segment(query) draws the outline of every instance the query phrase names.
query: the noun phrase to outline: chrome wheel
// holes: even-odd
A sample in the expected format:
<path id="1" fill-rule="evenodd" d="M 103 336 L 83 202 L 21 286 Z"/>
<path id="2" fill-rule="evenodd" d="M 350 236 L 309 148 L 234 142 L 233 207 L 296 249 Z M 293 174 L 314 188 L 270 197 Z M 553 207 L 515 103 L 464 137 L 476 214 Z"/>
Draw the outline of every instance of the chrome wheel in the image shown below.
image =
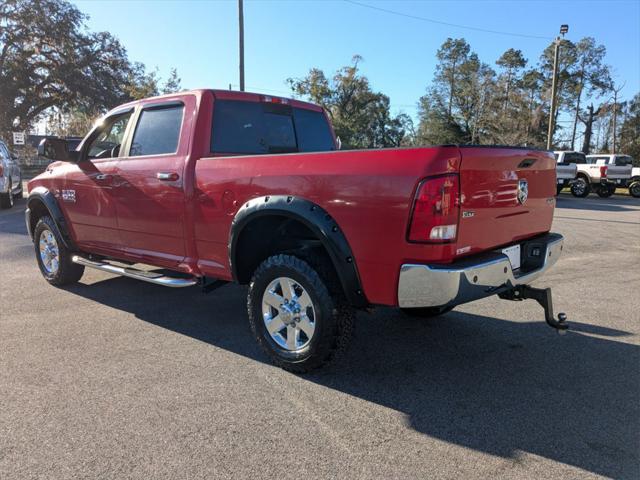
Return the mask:
<path id="1" fill-rule="evenodd" d="M 296 281 L 287 277 L 279 277 L 270 282 L 264 292 L 262 300 L 262 308 L 263 320 L 267 331 L 273 340 L 282 348 L 288 351 L 294 351 L 301 350 L 309 344 L 314 334 L 316 325 L 316 317 L 314 308 L 311 298 L 304 288 Z"/>
<path id="2" fill-rule="evenodd" d="M 51 275 L 57 273 L 59 266 L 59 250 L 57 242 L 53 233 L 49 230 L 43 230 L 40 236 L 39 243 L 39 251 L 42 264 L 47 273 Z"/>

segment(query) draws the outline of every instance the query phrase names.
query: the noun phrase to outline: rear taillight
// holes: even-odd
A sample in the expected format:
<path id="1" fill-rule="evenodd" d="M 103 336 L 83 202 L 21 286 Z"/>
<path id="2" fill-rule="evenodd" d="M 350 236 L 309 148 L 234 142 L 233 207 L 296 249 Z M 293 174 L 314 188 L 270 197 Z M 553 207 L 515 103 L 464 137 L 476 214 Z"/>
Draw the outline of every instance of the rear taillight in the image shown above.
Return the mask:
<path id="1" fill-rule="evenodd" d="M 452 242 L 456 239 L 459 216 L 459 176 L 454 174 L 425 179 L 419 186 L 417 191 L 412 214 L 408 237 L 409 241 L 436 243 Z"/>
<path id="2" fill-rule="evenodd" d="M 600 175 L 602 178 L 606 178 L 607 177 L 607 173 L 608 167 L 606 166 L 600 166 Z"/>

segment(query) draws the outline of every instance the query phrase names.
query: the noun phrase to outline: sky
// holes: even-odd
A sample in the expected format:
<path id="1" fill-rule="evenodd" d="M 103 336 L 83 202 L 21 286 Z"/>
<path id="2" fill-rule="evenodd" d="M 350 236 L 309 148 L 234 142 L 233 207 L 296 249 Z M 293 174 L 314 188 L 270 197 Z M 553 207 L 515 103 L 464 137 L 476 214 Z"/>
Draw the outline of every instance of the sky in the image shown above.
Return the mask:
<path id="1" fill-rule="evenodd" d="M 481 59 L 496 68 L 495 61 L 507 48 L 521 49 L 530 66 L 535 66 L 543 50 L 558 33 L 560 24 L 569 24 L 568 39 L 575 41 L 590 35 L 607 48 L 606 62 L 612 67 L 615 82 L 626 85 L 622 91 L 622 100 L 627 100 L 640 90 L 640 0 L 614 1 L 476 1 L 358 0 L 354 2 L 342 0 L 245 0 L 245 90 L 284 96 L 292 96 L 285 79 L 303 77 L 311 67 L 320 67 L 328 76 L 349 62 L 355 53 L 363 56 L 361 70 L 369 79 L 373 89 L 389 95 L 393 113 L 403 112 L 415 116 L 417 102 L 432 80 L 436 62 L 435 53 L 447 37 L 464 37 Z M 112 32 L 124 44 L 131 60 L 143 62 L 149 69 L 158 68 L 160 76 L 166 77 L 172 67 L 177 68 L 183 88 L 238 88 L 238 13 L 236 0 L 204 1 L 78 0 L 76 6 L 91 17 L 87 23 L 91 30 Z M 426 21 L 415 17 L 430 19 L 440 23 Z M 511 33 L 506 35 L 482 30 Z"/>

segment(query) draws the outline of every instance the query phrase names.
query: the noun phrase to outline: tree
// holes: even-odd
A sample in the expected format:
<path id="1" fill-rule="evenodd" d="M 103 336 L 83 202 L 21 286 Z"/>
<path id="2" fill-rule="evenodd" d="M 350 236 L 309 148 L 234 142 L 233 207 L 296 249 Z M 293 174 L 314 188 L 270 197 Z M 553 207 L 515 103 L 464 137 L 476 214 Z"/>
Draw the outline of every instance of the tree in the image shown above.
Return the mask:
<path id="1" fill-rule="evenodd" d="M 389 98 L 381 93 L 372 91 L 368 78 L 360 74 L 359 67 L 362 57 L 355 55 L 351 64 L 338 70 L 329 81 L 322 70 L 315 68 L 311 69 L 306 77 L 297 79 L 289 78 L 287 81 L 295 94 L 303 96 L 324 107 L 331 118 L 335 131 L 346 148 L 374 148 L 398 146 L 402 143 L 406 133 L 410 127 L 407 115 L 392 116 L 390 112 Z"/>
<path id="2" fill-rule="evenodd" d="M 585 154 L 589 154 L 591 150 L 593 127 L 594 122 L 602 110 L 600 106 L 596 111 L 592 103 L 587 109 L 586 113 L 580 114 L 579 116 L 579 120 L 584 123 L 585 127 L 583 139 L 583 145 L 581 151 Z"/>
<path id="3" fill-rule="evenodd" d="M 575 53 L 576 57 L 575 66 L 573 71 L 574 81 L 574 101 L 575 105 L 573 125 L 571 141 L 571 149 L 574 149 L 578 121 L 582 97 L 584 91 L 589 96 L 595 93 L 604 94 L 612 85 L 608 66 L 604 64 L 604 59 L 606 52 L 604 45 L 596 45 L 595 39 L 591 37 L 585 37 L 578 42 L 575 46 Z"/>
<path id="4" fill-rule="evenodd" d="M 85 31 L 84 24 L 85 16 L 75 6 L 63 0 L 5 0 L 0 5 L 0 109 L 0 134 L 8 136 L 12 129 L 26 130 L 48 109 L 54 106 L 73 105 L 102 108 L 110 107 L 127 98 L 123 89 L 129 68 L 125 50 L 119 42 L 107 32 L 89 33 Z"/>
<path id="5" fill-rule="evenodd" d="M 466 143 L 466 137 L 460 126 L 448 115 L 446 103 L 442 99 L 440 95 L 431 88 L 424 96 L 420 98 L 418 109 L 419 123 L 418 130 L 416 134 L 416 143 L 428 145 L 453 144 Z"/>
<path id="6" fill-rule="evenodd" d="M 464 39 L 449 39 L 442 44 L 437 53 L 438 62 L 432 84 L 425 95 L 420 99 L 418 112 L 420 120 L 418 131 L 418 141 L 431 144 L 456 143 L 480 143 L 487 124 L 487 115 L 494 100 L 495 72 L 487 65 L 481 62 Z"/>
<path id="7" fill-rule="evenodd" d="M 128 74 L 125 89 L 125 91 L 128 97 L 134 100 L 157 96 L 160 94 L 159 85 L 160 81 L 157 69 L 150 72 L 146 72 L 146 67 L 141 62 L 135 62 L 131 67 Z"/>
<path id="8" fill-rule="evenodd" d="M 556 89 L 557 95 L 557 107 L 554 113 L 554 131 L 552 137 L 558 129 L 558 118 L 562 110 L 573 110 L 575 86 L 575 77 L 573 73 L 576 61 L 576 49 L 574 44 L 570 41 L 565 39 L 560 39 L 557 85 Z M 553 75 L 555 40 L 544 50 L 540 58 L 540 63 L 539 67 L 543 75 L 543 82 L 542 87 L 544 102 L 549 105 L 546 112 L 550 111 L 551 94 Z"/>
<path id="9" fill-rule="evenodd" d="M 521 51 L 510 48 L 502 54 L 502 56 L 495 63 L 504 70 L 505 96 L 503 110 L 506 110 L 509 102 L 509 93 L 512 88 L 512 84 L 514 80 L 518 81 L 518 71 L 526 66 L 527 61 L 523 56 Z"/>
<path id="10" fill-rule="evenodd" d="M 619 140 L 620 145 L 619 152 L 630 155 L 634 158 L 634 166 L 640 166 L 640 92 L 633 97 L 633 98 L 626 106 L 624 111 L 623 120 L 620 127 Z"/>
<path id="11" fill-rule="evenodd" d="M 73 129 L 75 134 L 85 133 L 76 131 L 90 119 L 123 102 L 159 94 L 157 70 L 147 73 L 143 63 L 130 63 L 125 48 L 109 32 L 88 32 L 85 25 L 86 16 L 67 0 L 3 0 L 0 4 L 0 136 L 9 137 L 12 130 L 27 130 L 40 118 L 50 112 L 49 124 L 57 118 L 60 124 L 51 130 L 62 131 Z M 174 91 L 180 88 L 180 81 L 174 68 L 162 90 Z"/>
<path id="12" fill-rule="evenodd" d="M 168 77 L 162 88 L 162 93 L 165 94 L 176 93 L 182 90 L 180 77 L 178 75 L 176 68 L 172 68 Z"/>
<path id="13" fill-rule="evenodd" d="M 448 38 L 437 51 L 436 56 L 439 62 L 436 68 L 436 75 L 435 80 L 442 88 L 447 90 L 448 97 L 447 108 L 448 117 L 452 117 L 453 100 L 456 95 L 456 89 L 458 82 L 463 75 L 461 72 L 461 66 L 469 60 L 470 48 L 469 44 L 463 39 L 456 39 Z"/>

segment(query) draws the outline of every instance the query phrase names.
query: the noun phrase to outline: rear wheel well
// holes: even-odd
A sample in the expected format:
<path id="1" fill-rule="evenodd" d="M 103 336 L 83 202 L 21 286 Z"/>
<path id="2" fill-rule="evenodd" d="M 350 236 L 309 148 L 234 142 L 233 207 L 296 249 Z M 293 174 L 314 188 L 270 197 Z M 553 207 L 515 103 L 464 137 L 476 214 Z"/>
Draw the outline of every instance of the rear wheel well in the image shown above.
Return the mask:
<path id="1" fill-rule="evenodd" d="M 235 245 L 233 263 L 237 281 L 241 284 L 248 284 L 254 272 L 262 262 L 273 255 L 282 254 L 287 254 L 295 256 L 304 260 L 312 266 L 329 284 L 340 285 L 337 272 L 328 251 L 321 241 L 308 226 L 299 220 L 282 215 L 274 214 L 253 219 L 242 229 Z"/>

